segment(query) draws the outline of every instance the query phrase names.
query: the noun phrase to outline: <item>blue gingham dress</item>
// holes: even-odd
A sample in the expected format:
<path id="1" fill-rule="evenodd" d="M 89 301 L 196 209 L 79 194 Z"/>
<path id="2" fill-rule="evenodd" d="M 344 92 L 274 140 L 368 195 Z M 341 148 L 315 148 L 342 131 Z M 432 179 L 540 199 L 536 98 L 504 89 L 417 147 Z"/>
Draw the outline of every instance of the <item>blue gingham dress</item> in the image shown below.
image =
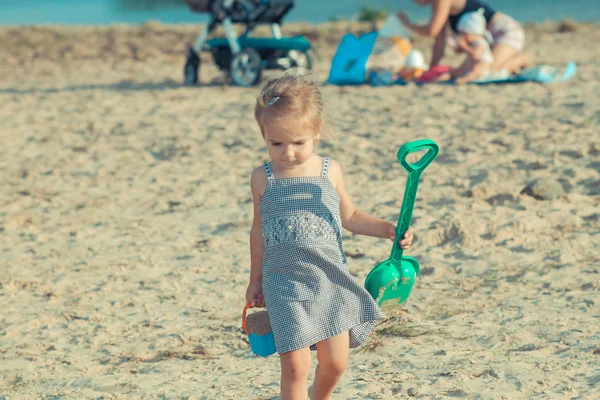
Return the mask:
<path id="1" fill-rule="evenodd" d="M 263 292 L 278 354 L 309 347 L 313 349 L 318 342 L 349 330 L 349 347 L 358 347 L 367 337 L 383 314 L 366 289 L 349 273 L 341 239 L 341 221 L 339 207 L 340 198 L 327 175 L 329 159 L 324 158 L 321 176 L 283 178 L 275 179 L 268 163 L 263 164 L 267 178 L 267 185 L 259 206 L 261 215 L 264 243 L 263 266 Z"/>

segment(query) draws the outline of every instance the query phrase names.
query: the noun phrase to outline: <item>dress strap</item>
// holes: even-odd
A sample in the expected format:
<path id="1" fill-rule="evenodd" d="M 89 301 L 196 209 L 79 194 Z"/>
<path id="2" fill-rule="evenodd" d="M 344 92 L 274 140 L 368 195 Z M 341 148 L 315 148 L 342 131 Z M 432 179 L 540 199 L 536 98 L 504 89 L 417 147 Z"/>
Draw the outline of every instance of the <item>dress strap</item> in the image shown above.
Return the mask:
<path id="1" fill-rule="evenodd" d="M 263 165 L 264 170 L 267 177 L 268 181 L 274 180 L 274 176 L 268 162 L 265 162 Z"/>
<path id="2" fill-rule="evenodd" d="M 329 157 L 325 157 L 323 160 L 323 163 L 321 176 L 327 176 L 328 174 L 329 160 L 330 162 Z"/>

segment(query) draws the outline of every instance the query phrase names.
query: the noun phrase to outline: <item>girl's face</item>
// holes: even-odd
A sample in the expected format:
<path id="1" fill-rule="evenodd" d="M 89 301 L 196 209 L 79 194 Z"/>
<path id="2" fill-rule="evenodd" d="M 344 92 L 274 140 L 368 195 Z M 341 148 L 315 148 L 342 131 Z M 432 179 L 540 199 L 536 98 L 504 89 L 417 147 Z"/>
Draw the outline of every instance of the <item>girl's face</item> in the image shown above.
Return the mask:
<path id="1" fill-rule="evenodd" d="M 271 124 L 263 127 L 264 137 L 271 160 L 284 169 L 292 170 L 306 162 L 312 156 L 315 142 L 319 139 L 319 134 L 312 134 L 309 130 L 303 129 L 299 123 L 297 127 L 290 128 L 289 124 Z"/>

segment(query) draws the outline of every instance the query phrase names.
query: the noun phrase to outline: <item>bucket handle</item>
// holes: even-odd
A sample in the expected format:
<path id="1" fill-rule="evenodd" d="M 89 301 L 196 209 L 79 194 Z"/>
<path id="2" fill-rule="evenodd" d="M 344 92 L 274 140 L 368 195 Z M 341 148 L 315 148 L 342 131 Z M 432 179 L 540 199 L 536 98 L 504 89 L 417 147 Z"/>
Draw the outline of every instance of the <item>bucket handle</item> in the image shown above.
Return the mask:
<path id="1" fill-rule="evenodd" d="M 247 303 L 244 308 L 242 314 L 242 326 L 244 330 L 249 337 L 250 334 L 248 328 L 247 329 L 246 316 L 247 310 L 251 307 L 251 303 Z"/>

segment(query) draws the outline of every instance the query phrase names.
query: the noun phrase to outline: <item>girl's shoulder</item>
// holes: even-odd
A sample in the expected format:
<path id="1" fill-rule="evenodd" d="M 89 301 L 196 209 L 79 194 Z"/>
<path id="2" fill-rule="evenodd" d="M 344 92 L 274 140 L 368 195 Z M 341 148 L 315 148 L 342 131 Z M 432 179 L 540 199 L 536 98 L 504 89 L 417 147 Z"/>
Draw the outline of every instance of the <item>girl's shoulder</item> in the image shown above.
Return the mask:
<path id="1" fill-rule="evenodd" d="M 343 173 L 341 167 L 337 161 L 331 158 L 329 158 L 328 176 L 334 187 L 336 187 L 338 182 L 342 179 L 343 175 Z"/>
<path id="2" fill-rule="evenodd" d="M 264 168 L 264 164 L 259 165 L 261 166 L 256 167 L 253 171 L 251 175 L 250 184 L 253 194 L 258 194 L 261 198 L 264 193 L 267 183 L 267 178 L 266 173 Z"/>

